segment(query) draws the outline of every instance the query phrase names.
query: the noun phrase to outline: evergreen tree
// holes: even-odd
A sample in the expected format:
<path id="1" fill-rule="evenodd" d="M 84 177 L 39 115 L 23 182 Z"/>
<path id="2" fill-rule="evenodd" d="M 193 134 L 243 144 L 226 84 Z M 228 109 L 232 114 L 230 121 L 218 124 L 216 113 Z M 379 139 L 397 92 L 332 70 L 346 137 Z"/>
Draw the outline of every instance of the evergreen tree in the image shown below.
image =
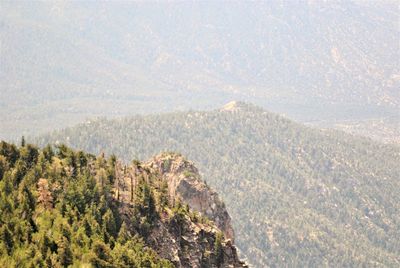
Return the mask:
<path id="1" fill-rule="evenodd" d="M 223 262 L 223 257 L 224 259 L 223 252 L 222 243 L 223 237 L 222 233 L 218 232 L 216 235 L 216 236 L 214 244 L 214 253 L 216 257 L 217 262 L 217 266 L 220 267 Z"/>
<path id="2" fill-rule="evenodd" d="M 68 239 L 67 238 L 63 236 L 59 242 L 57 244 L 57 251 L 59 263 L 64 267 L 67 267 L 73 263 L 73 256 L 72 252 L 70 248 L 70 244 Z"/>
<path id="3" fill-rule="evenodd" d="M 132 237 L 129 231 L 125 222 L 123 222 L 120 229 L 118 234 L 118 238 L 117 242 L 123 245 L 129 241 Z"/>
<path id="4" fill-rule="evenodd" d="M 11 233 L 6 225 L 2 225 L 4 226 L 0 227 L 0 234 L 1 240 L 4 244 L 6 248 L 7 254 L 10 255 L 13 249 L 13 247 L 14 243 L 13 238 Z"/>
<path id="5" fill-rule="evenodd" d="M 0 182 L 3 178 L 4 173 L 9 169 L 9 168 L 7 160 L 3 155 L 0 155 Z"/>

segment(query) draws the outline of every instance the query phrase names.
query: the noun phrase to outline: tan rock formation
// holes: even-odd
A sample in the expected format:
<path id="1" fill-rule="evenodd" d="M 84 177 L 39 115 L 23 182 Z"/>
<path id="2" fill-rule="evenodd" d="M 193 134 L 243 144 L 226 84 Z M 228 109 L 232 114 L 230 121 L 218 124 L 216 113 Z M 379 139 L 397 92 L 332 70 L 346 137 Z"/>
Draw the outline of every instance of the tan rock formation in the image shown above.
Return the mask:
<path id="1" fill-rule="evenodd" d="M 168 185 L 171 201 L 176 197 L 180 198 L 183 202 L 189 205 L 190 209 L 198 212 L 213 221 L 216 225 L 223 233 L 226 238 L 234 241 L 234 232 L 231 223 L 231 219 L 227 211 L 224 203 L 222 202 L 217 193 L 204 183 L 201 179 L 198 171 L 194 164 L 178 154 L 170 153 L 162 153 L 146 163 L 148 167 L 159 172 L 163 177 L 163 179 L 168 181 Z"/>
<path id="2" fill-rule="evenodd" d="M 200 178 L 199 172 L 192 162 L 185 160 L 180 154 L 163 153 L 144 163 L 135 163 L 129 166 L 123 166 L 121 162 L 117 162 L 115 166 L 116 179 L 114 187 L 114 198 L 118 203 L 120 216 L 132 233 L 136 232 L 135 221 L 135 201 L 134 194 L 140 179 L 145 181 L 155 189 L 159 189 L 163 181 L 167 182 L 170 205 L 157 211 L 159 216 L 155 218 L 145 237 L 145 243 L 157 252 L 160 257 L 168 259 L 177 267 L 232 267 L 237 268 L 248 267 L 245 263 L 239 260 L 237 250 L 233 243 L 234 236 L 230 217 L 227 212 L 224 203 L 219 199 L 218 194 L 207 186 Z M 191 211 L 195 211 L 212 221 L 205 220 L 200 216 L 194 216 L 190 214 L 180 214 L 174 211 L 176 201 L 189 206 Z"/>

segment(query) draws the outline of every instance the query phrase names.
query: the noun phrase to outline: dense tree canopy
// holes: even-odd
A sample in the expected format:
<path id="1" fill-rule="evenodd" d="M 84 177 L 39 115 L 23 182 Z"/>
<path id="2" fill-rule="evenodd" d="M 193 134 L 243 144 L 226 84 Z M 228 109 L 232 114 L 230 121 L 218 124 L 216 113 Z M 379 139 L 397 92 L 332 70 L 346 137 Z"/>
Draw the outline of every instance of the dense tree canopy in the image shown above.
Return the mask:
<path id="1" fill-rule="evenodd" d="M 0 264 L 4 267 L 65 267 L 69 266 L 80 267 L 87 265 L 94 267 L 174 267 L 169 261 L 162 259 L 150 248 L 145 246 L 141 233 L 145 229 L 141 225 L 137 225 L 137 232 L 133 233 L 127 229 L 125 222 L 121 220 L 117 210 L 118 204 L 112 197 L 112 187 L 115 177 L 114 167 L 115 157 L 106 159 L 102 156 L 97 157 L 80 151 L 74 151 L 63 145 L 53 148 L 48 146 L 41 150 L 29 144 L 18 147 L 1 141 L 0 149 Z M 142 180 L 137 192 L 135 209 L 139 212 L 134 216 L 147 218 L 142 224 L 150 225 L 158 214 L 151 186 Z"/>

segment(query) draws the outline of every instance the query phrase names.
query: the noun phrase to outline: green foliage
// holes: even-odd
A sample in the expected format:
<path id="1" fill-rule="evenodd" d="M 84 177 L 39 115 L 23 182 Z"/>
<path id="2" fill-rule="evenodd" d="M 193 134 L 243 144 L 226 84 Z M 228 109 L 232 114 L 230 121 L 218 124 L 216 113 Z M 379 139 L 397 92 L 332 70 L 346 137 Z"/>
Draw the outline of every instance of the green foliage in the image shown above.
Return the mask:
<path id="1" fill-rule="evenodd" d="M 220 266 L 223 262 L 223 257 L 224 259 L 223 253 L 222 242 L 223 238 L 223 234 L 219 232 L 216 235 L 216 236 L 214 244 L 214 253 L 216 257 L 217 262 L 217 266 L 220 267 Z"/>
<path id="2" fill-rule="evenodd" d="M 12 235 L 7 226 L 5 225 L 3 225 L 0 230 L 0 236 L 3 246 L 4 247 L 6 251 L 2 253 L 6 253 L 5 252 L 9 255 L 12 253 L 13 245 L 14 244 L 13 240 Z"/>
<path id="3" fill-rule="evenodd" d="M 6 158 L 4 157 L 6 156 L 1 155 L 0 158 L 0 179 L 2 179 L 6 171 L 8 171 L 9 167 L 9 164 Z"/>
<path id="4" fill-rule="evenodd" d="M 255 107 L 247 106 L 235 111 L 186 112 L 161 115 L 138 116 L 117 120 L 95 120 L 88 124 L 83 124 L 43 137 L 38 142 L 44 143 L 69 140 L 71 146 L 98 153 L 104 148 L 128 160 L 132 158 L 146 159 L 162 151 L 179 151 L 195 162 L 207 181 L 222 197 L 231 216 L 236 235 L 235 242 L 251 263 L 259 267 L 274 266 L 374 266 L 397 266 L 400 262 L 400 180 L 400 148 L 395 145 L 384 145 L 365 138 L 351 136 L 341 132 L 309 128 Z"/>
<path id="5" fill-rule="evenodd" d="M 14 144 L 10 144 L 3 141 L 1 141 L 0 144 L 0 155 L 1 155 L 6 158 L 7 162 L 10 164 L 11 168 L 19 157 L 19 151 Z"/>
<path id="6" fill-rule="evenodd" d="M 155 205 L 155 201 L 154 197 L 153 192 L 149 184 L 145 182 L 143 178 L 141 178 L 137 187 L 136 188 L 135 200 L 136 208 L 140 217 L 145 217 L 147 223 L 151 224 L 153 220 L 157 217 L 157 214 Z"/>
<path id="7" fill-rule="evenodd" d="M 64 145 L 57 146 L 55 151 L 48 145 L 42 151 L 28 143 L 19 148 L 1 141 L 0 146 L 0 262 L 5 267 L 80 267 L 84 266 L 101 267 L 172 267 L 170 262 L 159 258 L 151 248 L 145 247 L 143 240 L 131 234 L 125 223 L 121 223 L 118 210 L 118 204 L 112 199 L 111 186 L 113 180 L 116 158 L 112 157 L 107 161 L 101 156 L 96 158 L 81 151 L 77 152 Z M 143 180 L 137 194 L 136 204 L 138 216 L 152 222 L 158 217 L 152 187 Z M 106 174 L 102 180 L 98 180 L 100 172 Z M 143 232 L 138 225 L 137 235 Z"/>
<path id="8" fill-rule="evenodd" d="M 183 175 L 188 178 L 194 176 L 194 173 L 193 173 L 189 171 L 185 171 L 184 170 Z"/>
<path id="9" fill-rule="evenodd" d="M 159 204 L 162 208 L 168 206 L 169 202 L 168 184 L 166 180 L 163 180 L 161 183 L 159 193 L 159 198 L 158 196 L 159 202 Z"/>

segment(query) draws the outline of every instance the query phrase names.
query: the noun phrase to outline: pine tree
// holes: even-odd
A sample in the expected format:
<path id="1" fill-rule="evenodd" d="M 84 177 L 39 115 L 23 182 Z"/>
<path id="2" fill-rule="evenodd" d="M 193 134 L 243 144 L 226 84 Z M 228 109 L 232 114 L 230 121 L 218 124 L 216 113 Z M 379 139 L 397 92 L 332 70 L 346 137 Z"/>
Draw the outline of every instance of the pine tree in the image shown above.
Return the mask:
<path id="1" fill-rule="evenodd" d="M 129 231 L 125 222 L 123 222 L 120 229 L 118 234 L 118 238 L 117 242 L 118 242 L 123 245 L 131 239 L 132 237 Z"/>
<path id="2" fill-rule="evenodd" d="M 19 157 L 19 151 L 15 145 L 13 144 L 9 144 L 3 141 L 1 141 L 0 144 L 0 155 L 4 156 L 9 164 L 10 167 L 13 167 L 15 163 Z"/>
<path id="3" fill-rule="evenodd" d="M 7 253 L 10 255 L 12 251 L 13 247 L 14 244 L 12 235 L 7 226 L 5 224 L 0 230 L 0 235 L 1 241 L 3 241 L 6 247 Z"/>
<path id="4" fill-rule="evenodd" d="M 167 180 L 162 180 L 160 188 L 159 203 L 161 207 L 165 207 L 168 206 L 169 202 L 168 181 L 167 183 Z"/>
<path id="5" fill-rule="evenodd" d="M 109 235 L 116 237 L 117 234 L 116 225 L 115 219 L 111 209 L 108 208 L 106 212 L 103 216 L 103 223 Z"/>
<path id="6" fill-rule="evenodd" d="M 70 244 L 67 238 L 63 236 L 60 242 L 58 244 L 57 242 L 58 250 L 57 248 L 58 255 L 58 259 L 61 265 L 65 267 L 66 267 L 72 264 L 73 262 L 73 256 L 72 252 L 70 248 Z"/>
<path id="7" fill-rule="evenodd" d="M 214 246 L 214 253 L 216 258 L 217 266 L 220 267 L 223 261 L 224 255 L 223 257 L 223 253 L 222 242 L 223 236 L 221 232 L 218 232 L 215 239 Z"/>
<path id="8" fill-rule="evenodd" d="M 153 195 L 152 191 L 150 187 L 143 178 L 141 178 L 137 187 L 136 190 L 135 204 L 136 204 L 142 216 L 145 216 L 149 218 L 147 219 L 153 220 L 156 213 L 155 201 Z"/>
<path id="9" fill-rule="evenodd" d="M 51 146 L 49 145 L 47 145 L 47 146 L 43 148 L 42 153 L 47 161 L 51 163 L 52 161 L 52 157 L 54 156 L 54 152 Z"/>
<path id="10" fill-rule="evenodd" d="M 9 165 L 7 159 L 4 157 L 6 156 L 0 155 L 0 182 L 3 178 L 3 176 L 5 172 L 9 169 Z"/>

